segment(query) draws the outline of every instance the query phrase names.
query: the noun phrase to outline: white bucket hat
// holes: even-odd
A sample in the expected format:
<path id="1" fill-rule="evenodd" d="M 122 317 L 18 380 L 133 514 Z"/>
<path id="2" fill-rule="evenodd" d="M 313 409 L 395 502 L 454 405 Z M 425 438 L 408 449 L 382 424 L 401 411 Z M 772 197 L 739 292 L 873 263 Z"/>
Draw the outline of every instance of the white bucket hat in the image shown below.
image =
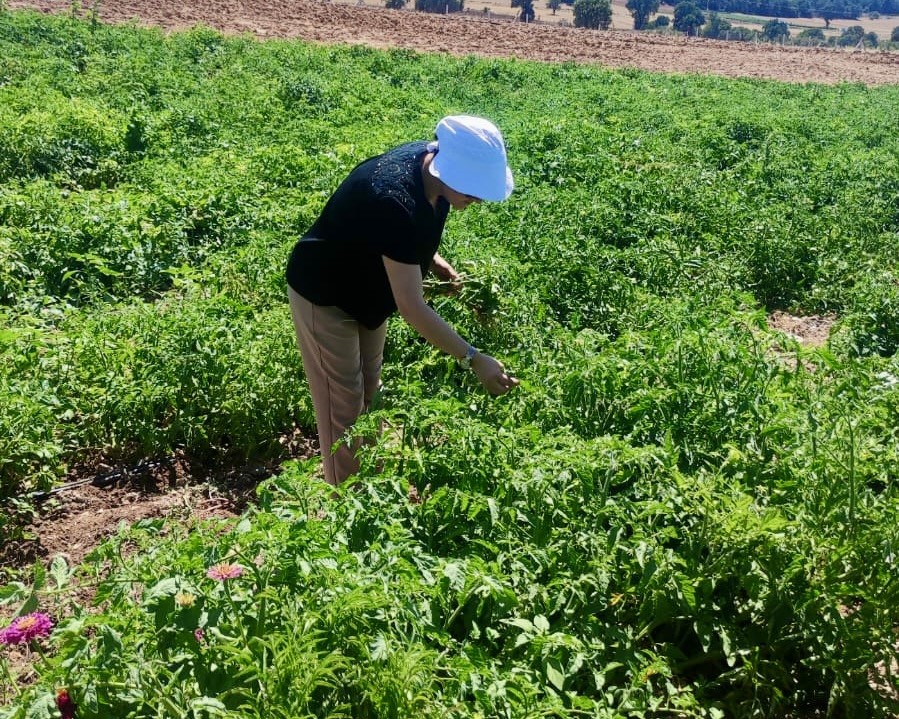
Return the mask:
<path id="1" fill-rule="evenodd" d="M 435 133 L 437 138 L 436 145 L 437 153 L 428 168 L 431 175 L 439 179 L 454 191 L 483 200 L 498 201 L 507 199 L 515 186 L 508 163 L 503 138 L 498 128 L 486 119 L 465 115 L 444 117 L 438 124 Z"/>

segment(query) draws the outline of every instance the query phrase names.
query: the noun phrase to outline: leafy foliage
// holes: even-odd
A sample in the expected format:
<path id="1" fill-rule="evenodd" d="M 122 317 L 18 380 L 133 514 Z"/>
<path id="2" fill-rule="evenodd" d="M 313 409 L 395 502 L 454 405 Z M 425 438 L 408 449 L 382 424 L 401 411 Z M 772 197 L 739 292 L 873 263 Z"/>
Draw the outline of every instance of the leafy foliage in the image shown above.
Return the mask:
<path id="1" fill-rule="evenodd" d="M 817 45 L 824 44 L 826 38 L 823 29 L 819 28 L 805 28 L 797 35 L 797 39 L 801 44 L 812 45 Z"/>
<path id="2" fill-rule="evenodd" d="M 779 42 L 785 40 L 790 37 L 790 33 L 789 26 L 783 21 L 775 19 L 771 19 L 765 23 L 762 29 L 762 36 L 767 40 L 771 42 Z"/>
<path id="3" fill-rule="evenodd" d="M 659 4 L 658 0 L 627 0 L 626 7 L 634 19 L 634 30 L 641 30 L 645 29 L 651 15 L 657 12 L 659 8 Z"/>
<path id="4" fill-rule="evenodd" d="M 415 10 L 420 11 L 434 13 L 438 13 L 461 12 L 464 8 L 464 0 L 415 0 Z"/>
<path id="5" fill-rule="evenodd" d="M 689 36 L 693 36 L 697 34 L 698 29 L 705 23 L 705 17 L 702 12 L 696 4 L 688 1 L 684 1 L 677 4 L 674 9 L 674 16 L 673 25 L 674 29 L 683 32 Z"/>
<path id="6" fill-rule="evenodd" d="M 856 46 L 861 44 L 865 35 L 864 28 L 858 24 L 844 29 L 841 33 L 837 43 L 842 46 Z"/>
<path id="7" fill-rule="evenodd" d="M 897 88 L 799 86 L 505 61 L 224 37 L 204 27 L 173 35 L 19 12 L 0 14 L 0 132 L 4 173 L 0 191 L 0 493 L 7 498 L 50 485 L 66 464 L 96 450 L 131 459 L 181 446 L 198 453 L 223 443 L 253 453 L 293 424 L 313 425 L 282 286 L 285 255 L 350 165 L 393 144 L 430 135 L 438 116 L 463 109 L 495 119 L 506 135 L 518 190 L 508 202 L 451 215 L 443 251 L 466 276 L 461 294 L 431 301 L 464 336 L 500 357 L 523 381 L 517 393 L 493 399 L 400 321 L 390 323 L 382 404 L 355 427 L 365 442 L 359 480 L 332 494 L 316 476 L 316 461 L 292 465 L 259 488 L 259 503 L 231 522 L 153 520 L 122 528 L 78 569 L 58 559 L 0 587 L 4 616 L 44 609 L 60 621 L 25 676 L 8 676 L 3 719 L 55 716 L 55 690 L 66 686 L 80 717 L 527 717 L 688 717 L 885 716 L 896 712 L 895 645 L 899 389 L 896 243 L 899 231 Z M 814 350 L 767 326 L 774 309 L 839 317 L 829 344 Z M 81 607 L 71 581 L 96 587 L 96 607 Z M 241 566 L 240 576 L 217 581 L 206 570 L 222 562 Z M 0 522 L 30 510 L 21 498 L 5 505 Z"/>
<path id="8" fill-rule="evenodd" d="M 534 20 L 536 16 L 536 12 L 534 7 L 533 0 L 511 0 L 511 7 L 515 8 L 517 7 L 521 9 L 518 15 L 518 19 L 523 22 L 530 22 Z"/>
<path id="9" fill-rule="evenodd" d="M 607 30 L 611 22 L 612 17 L 611 4 L 609 0 L 575 0 L 573 7 L 573 23 L 575 27 L 581 27 L 592 29 Z"/>

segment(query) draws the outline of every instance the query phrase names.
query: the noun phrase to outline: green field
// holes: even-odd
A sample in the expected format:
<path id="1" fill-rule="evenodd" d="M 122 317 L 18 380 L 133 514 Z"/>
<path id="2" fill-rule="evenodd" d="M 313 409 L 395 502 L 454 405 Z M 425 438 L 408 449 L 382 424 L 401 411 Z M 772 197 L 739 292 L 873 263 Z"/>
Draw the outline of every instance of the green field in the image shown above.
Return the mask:
<path id="1" fill-rule="evenodd" d="M 173 34 L 9 11 L 0 16 L 0 539 L 19 537 L 31 492 L 52 488 L 70 464 L 101 456 L 126 463 L 180 449 L 197 457 L 221 447 L 254 456 L 268 451 L 280 432 L 314 424 L 285 297 L 283 269 L 289 249 L 354 163 L 400 142 L 428 138 L 441 115 L 463 112 L 488 116 L 504 131 L 518 187 L 510 200 L 451 214 L 441 252 L 469 278 L 460 298 L 435 297 L 441 315 L 521 378 L 521 389 L 496 400 L 397 319 L 389 327 L 383 405 L 358 424 L 367 444 L 359 481 L 332 497 L 315 474 L 316 460 L 294 463 L 259 487 L 258 502 L 236 521 L 145 521 L 121 530 L 76 568 L 57 560 L 2 576 L 0 630 L 17 614 L 48 612 L 56 627 L 30 647 L 0 647 L 0 718 L 58 718 L 55 693 L 65 686 L 81 719 L 135 718 L 684 717 L 887 717 L 896 713 L 899 519 L 899 87 L 793 85 L 422 54 L 222 36 L 204 28 Z M 811 350 L 766 325 L 771 311 L 837 316 L 828 346 Z M 237 568 L 232 579 L 207 576 L 221 562 Z"/>

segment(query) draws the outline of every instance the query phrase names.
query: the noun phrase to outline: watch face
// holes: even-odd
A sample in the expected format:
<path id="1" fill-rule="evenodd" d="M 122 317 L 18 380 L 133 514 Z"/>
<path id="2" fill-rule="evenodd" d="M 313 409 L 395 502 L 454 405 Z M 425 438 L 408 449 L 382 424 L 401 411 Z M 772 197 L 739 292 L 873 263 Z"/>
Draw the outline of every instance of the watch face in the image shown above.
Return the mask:
<path id="1" fill-rule="evenodd" d="M 466 352 L 465 356 L 463 358 L 459 359 L 459 363 L 463 368 L 468 369 L 470 368 L 473 357 L 477 354 L 478 350 L 471 345 Z"/>

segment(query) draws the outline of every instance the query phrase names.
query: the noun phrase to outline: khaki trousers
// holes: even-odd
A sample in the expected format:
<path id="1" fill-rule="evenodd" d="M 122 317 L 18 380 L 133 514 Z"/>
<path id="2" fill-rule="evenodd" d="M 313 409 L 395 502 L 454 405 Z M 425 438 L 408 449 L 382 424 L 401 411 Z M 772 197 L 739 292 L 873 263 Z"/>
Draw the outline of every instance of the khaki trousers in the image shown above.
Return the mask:
<path id="1" fill-rule="evenodd" d="M 342 440 L 344 434 L 370 405 L 379 387 L 386 331 L 386 322 L 374 330 L 369 330 L 337 307 L 315 305 L 288 287 L 289 303 L 315 413 L 325 479 L 330 484 L 336 486 L 360 469 L 355 453 L 358 444 L 351 446 Z"/>

